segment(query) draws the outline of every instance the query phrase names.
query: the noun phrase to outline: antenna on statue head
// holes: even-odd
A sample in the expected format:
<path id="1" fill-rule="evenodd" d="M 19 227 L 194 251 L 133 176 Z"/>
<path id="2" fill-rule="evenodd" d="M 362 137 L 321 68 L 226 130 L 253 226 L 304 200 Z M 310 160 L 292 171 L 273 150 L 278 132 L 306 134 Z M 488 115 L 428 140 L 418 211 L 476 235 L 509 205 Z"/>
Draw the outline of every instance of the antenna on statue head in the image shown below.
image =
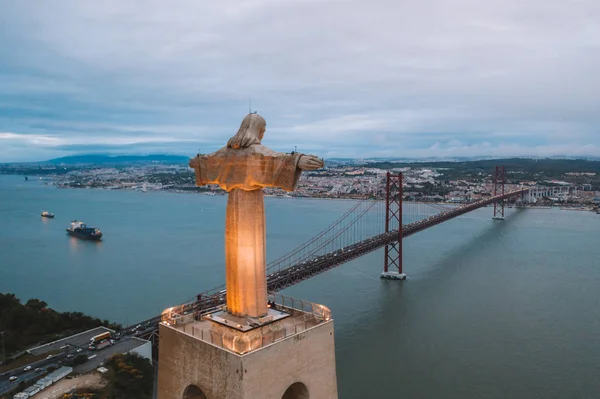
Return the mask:
<path id="1" fill-rule="evenodd" d="M 255 114 L 258 112 L 256 111 L 252 112 L 251 103 L 251 98 L 249 98 L 249 114 Z"/>

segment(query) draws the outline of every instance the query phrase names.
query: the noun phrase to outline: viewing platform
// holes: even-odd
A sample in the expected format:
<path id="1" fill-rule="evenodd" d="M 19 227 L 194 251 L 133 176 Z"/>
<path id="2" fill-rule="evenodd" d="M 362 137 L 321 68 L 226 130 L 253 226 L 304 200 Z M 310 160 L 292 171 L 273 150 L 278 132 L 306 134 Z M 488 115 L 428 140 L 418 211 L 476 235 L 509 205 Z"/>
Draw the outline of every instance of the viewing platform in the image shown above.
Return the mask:
<path id="1" fill-rule="evenodd" d="M 238 355 L 243 355 L 304 332 L 318 326 L 331 321 L 331 312 L 326 306 L 275 294 L 268 294 L 268 314 L 261 318 L 237 317 L 227 313 L 225 304 L 204 313 L 180 312 L 181 307 L 168 308 L 163 312 L 161 324 L 175 329 L 185 334 Z"/>

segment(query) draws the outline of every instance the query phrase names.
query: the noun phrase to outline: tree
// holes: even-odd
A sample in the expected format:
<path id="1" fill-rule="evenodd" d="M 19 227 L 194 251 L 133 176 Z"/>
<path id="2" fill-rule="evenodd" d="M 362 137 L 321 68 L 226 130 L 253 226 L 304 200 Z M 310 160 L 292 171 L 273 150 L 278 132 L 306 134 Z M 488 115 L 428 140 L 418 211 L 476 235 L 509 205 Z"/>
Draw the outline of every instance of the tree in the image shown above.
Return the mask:
<path id="1" fill-rule="evenodd" d="M 24 306 L 14 294 L 0 294 L 0 330 L 4 332 L 4 343 L 7 356 L 35 344 L 52 341 L 56 339 L 103 325 L 118 330 L 121 326 L 109 323 L 108 320 L 103 321 L 86 315 L 80 312 L 70 312 L 60 313 L 48 307 L 45 301 L 38 299 L 29 299 Z"/>
<path id="2" fill-rule="evenodd" d="M 154 371 L 152 366 L 148 360 L 135 354 L 117 354 L 109 359 L 105 366 L 109 369 L 107 376 L 109 383 L 108 387 L 109 391 L 108 397 L 114 399 L 126 399 L 130 398 L 143 399 L 148 399 L 152 398 Z"/>
<path id="3" fill-rule="evenodd" d="M 29 299 L 25 305 L 26 306 L 34 310 L 39 311 L 47 307 L 47 303 L 38 299 Z"/>

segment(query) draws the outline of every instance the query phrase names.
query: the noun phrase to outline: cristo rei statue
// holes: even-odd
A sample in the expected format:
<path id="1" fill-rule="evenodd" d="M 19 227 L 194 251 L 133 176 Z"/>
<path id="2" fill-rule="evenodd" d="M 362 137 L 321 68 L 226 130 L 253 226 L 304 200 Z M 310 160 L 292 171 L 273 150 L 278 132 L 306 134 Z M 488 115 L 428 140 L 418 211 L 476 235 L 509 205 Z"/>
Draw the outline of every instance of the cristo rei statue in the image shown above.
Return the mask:
<path id="1" fill-rule="evenodd" d="M 289 192 L 295 189 L 302 170 L 315 170 L 324 166 L 323 161 L 315 156 L 297 153 L 287 154 L 274 151 L 260 144 L 266 129 L 266 119 L 255 113 L 251 113 L 244 118 L 238 131 L 228 142 L 226 146 L 211 154 L 205 155 L 198 155 L 190 160 L 189 166 L 195 170 L 196 185 L 217 184 L 229 194 L 226 212 L 225 242 L 227 303 L 227 312 L 236 316 L 258 318 L 267 315 L 266 256 L 266 232 L 263 187 L 278 187 Z"/>

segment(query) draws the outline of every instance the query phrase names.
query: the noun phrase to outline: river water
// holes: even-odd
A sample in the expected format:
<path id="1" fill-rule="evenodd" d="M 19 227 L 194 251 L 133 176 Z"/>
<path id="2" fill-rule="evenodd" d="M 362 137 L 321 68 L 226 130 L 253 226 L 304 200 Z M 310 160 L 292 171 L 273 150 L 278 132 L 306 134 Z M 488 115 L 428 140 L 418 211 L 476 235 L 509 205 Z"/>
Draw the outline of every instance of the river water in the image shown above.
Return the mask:
<path id="1" fill-rule="evenodd" d="M 408 238 L 405 242 L 404 268 L 410 279 L 404 282 L 380 280 L 384 253 L 377 251 L 285 290 L 283 294 L 327 305 L 335 318 L 338 388 L 341 399 L 378 398 L 600 398 L 600 221 L 600 216 L 587 212 L 551 210 L 510 210 L 504 222 L 492 221 L 490 208 L 483 208 Z M 0 292 L 14 292 L 24 301 L 35 296 L 59 311 L 78 311 L 126 324 L 149 318 L 165 308 L 192 298 L 195 294 L 224 282 L 223 235 L 226 197 L 189 194 L 78 189 L 57 189 L 37 180 L 24 181 L 22 176 L 0 176 Z M 267 198 L 266 202 L 268 258 L 273 260 L 308 239 L 334 221 L 353 205 L 352 201 Z M 81 241 L 64 234 L 71 220 L 76 218 L 102 230 L 106 238 L 99 243 Z M 42 209 L 56 213 L 54 220 L 39 218 Z"/>

